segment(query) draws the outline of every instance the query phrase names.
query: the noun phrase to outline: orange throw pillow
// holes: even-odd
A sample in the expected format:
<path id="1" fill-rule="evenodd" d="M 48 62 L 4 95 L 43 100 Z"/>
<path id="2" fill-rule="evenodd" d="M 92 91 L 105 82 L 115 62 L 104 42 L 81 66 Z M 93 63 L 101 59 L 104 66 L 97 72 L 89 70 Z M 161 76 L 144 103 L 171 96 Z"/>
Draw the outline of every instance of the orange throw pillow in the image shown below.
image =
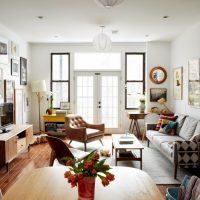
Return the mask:
<path id="1" fill-rule="evenodd" d="M 170 116 L 166 115 L 168 116 L 164 115 L 160 115 L 160 117 L 156 126 L 155 130 L 158 131 L 160 129 L 163 118 L 164 119 L 172 121 L 176 121 L 177 117 L 178 116 Z"/>

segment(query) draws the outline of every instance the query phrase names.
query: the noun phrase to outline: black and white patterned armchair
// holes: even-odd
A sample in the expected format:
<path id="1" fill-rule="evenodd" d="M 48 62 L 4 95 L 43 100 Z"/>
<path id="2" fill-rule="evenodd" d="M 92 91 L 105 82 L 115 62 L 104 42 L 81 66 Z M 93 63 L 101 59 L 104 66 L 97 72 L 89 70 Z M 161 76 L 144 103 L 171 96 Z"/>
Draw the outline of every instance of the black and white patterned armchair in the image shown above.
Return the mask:
<path id="1" fill-rule="evenodd" d="M 173 145 L 174 166 L 174 177 L 178 176 L 177 175 L 177 169 L 178 167 L 189 168 L 196 168 L 200 167 L 200 142 L 184 141 L 175 141 Z"/>

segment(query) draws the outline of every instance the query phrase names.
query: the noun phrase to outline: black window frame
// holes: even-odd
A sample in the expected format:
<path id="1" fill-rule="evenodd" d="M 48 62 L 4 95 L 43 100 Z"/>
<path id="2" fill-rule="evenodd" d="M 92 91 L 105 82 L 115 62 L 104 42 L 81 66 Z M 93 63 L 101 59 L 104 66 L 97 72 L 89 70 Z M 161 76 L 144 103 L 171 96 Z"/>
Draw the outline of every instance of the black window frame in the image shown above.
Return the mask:
<path id="1" fill-rule="evenodd" d="M 53 83 L 55 82 L 59 83 L 57 82 L 64 83 L 62 82 L 67 83 L 68 83 L 68 100 L 66 101 L 70 102 L 70 53 L 66 52 L 61 52 L 63 53 L 51 53 L 51 68 L 50 72 L 51 70 L 50 74 L 51 72 L 50 77 L 50 89 L 53 93 Z M 69 65 L 68 70 L 68 80 L 53 80 L 53 55 L 68 55 L 68 67 Z M 60 109 L 60 107 L 58 108 L 55 107 L 54 109 Z M 52 100 L 51 98 L 51 104 L 52 102 L 53 98 Z"/>
<path id="2" fill-rule="evenodd" d="M 125 55 L 125 85 L 126 87 L 127 83 L 137 82 L 141 83 L 142 81 L 143 85 L 143 95 L 145 92 L 145 71 L 146 65 L 145 67 L 146 63 L 145 61 L 146 57 L 146 53 L 144 52 L 126 52 Z M 127 80 L 127 56 L 130 55 L 143 55 L 143 80 Z M 127 88 L 125 88 L 125 110 L 138 110 L 138 108 L 133 108 L 127 107 Z"/>

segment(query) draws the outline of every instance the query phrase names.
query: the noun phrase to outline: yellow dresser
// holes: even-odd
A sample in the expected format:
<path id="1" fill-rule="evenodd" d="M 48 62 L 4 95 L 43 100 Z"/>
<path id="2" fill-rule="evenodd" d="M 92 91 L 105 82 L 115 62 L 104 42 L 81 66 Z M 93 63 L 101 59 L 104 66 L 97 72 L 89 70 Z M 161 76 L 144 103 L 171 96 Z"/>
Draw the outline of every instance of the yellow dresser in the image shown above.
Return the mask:
<path id="1" fill-rule="evenodd" d="M 43 115 L 43 119 L 45 128 L 45 132 L 62 132 L 64 128 L 65 116 L 61 116 L 54 114 L 50 115 Z"/>

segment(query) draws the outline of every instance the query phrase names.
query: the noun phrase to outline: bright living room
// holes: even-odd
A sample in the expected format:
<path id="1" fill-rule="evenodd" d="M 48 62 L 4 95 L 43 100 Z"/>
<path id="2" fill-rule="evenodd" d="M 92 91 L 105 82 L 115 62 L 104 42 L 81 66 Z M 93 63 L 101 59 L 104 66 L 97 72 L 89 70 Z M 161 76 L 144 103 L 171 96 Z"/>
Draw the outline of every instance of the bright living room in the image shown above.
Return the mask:
<path id="1" fill-rule="evenodd" d="M 2 38 L 2 42 L 6 41 L 15 43 L 18 49 L 15 55 L 10 55 L 8 64 L 0 64 L 3 71 L 3 79 L 15 81 L 15 88 L 19 94 L 23 92 L 23 110 L 16 117 L 16 122 L 33 124 L 34 132 L 40 131 L 38 120 L 41 118 L 42 130 L 44 130 L 44 125 L 42 119 L 47 107 L 46 95 L 41 102 L 41 114 L 38 119 L 38 107 L 36 95 L 31 92 L 30 85 L 31 81 L 38 80 L 45 80 L 48 91 L 53 90 L 51 75 L 51 65 L 50 61 L 52 53 L 69 53 L 70 57 L 70 85 L 67 97 L 63 95 L 64 99 L 55 98 L 57 106 L 62 100 L 70 103 L 70 113 L 76 113 L 82 109 L 77 107 L 76 85 L 75 81 L 80 75 L 85 76 L 81 70 L 76 70 L 76 57 L 77 53 L 97 53 L 91 42 L 95 35 L 103 30 L 98 26 L 104 25 L 103 32 L 109 35 L 112 40 L 112 44 L 111 53 L 119 53 L 120 69 L 108 70 L 114 77 L 114 72 L 119 74 L 120 85 L 118 99 L 118 110 L 120 114 L 118 117 L 118 129 L 115 130 L 111 128 L 106 131 L 117 133 L 124 132 L 129 129 L 130 121 L 127 116 L 127 112 L 138 106 L 139 93 L 146 91 L 145 95 L 146 101 L 146 111 L 150 111 L 152 107 L 157 107 L 161 110 L 159 103 L 150 99 L 153 95 L 152 90 L 159 89 L 158 90 L 164 89 L 167 99 L 166 105 L 175 113 L 179 113 L 186 114 L 199 120 L 199 99 L 195 96 L 195 102 L 188 100 L 191 95 L 188 87 L 189 83 L 188 72 L 189 64 L 194 60 L 199 60 L 199 24 L 198 1 L 186 2 L 180 5 L 180 1 L 176 1 L 172 3 L 166 3 L 158 1 L 153 1 L 146 6 L 147 2 L 141 1 L 141 3 L 125 0 L 121 5 L 108 9 L 98 7 L 93 0 L 86 3 L 81 1 L 71 2 L 66 1 L 57 9 L 53 8 L 59 5 L 55 2 L 39 5 L 37 3 L 21 1 L 17 6 L 15 1 L 2 2 L 1 22 L 0 31 Z M 127 64 L 128 58 L 131 53 L 145 53 L 144 72 L 145 78 L 139 80 L 146 87 L 138 87 L 136 92 L 131 84 L 132 79 L 127 79 L 134 71 L 127 72 L 128 65 Z M 27 59 L 27 85 L 22 82 L 20 77 L 10 73 L 11 66 L 11 62 L 10 58 L 19 62 L 20 57 Z M 182 72 L 183 81 L 181 98 L 175 99 L 174 94 L 173 77 L 175 69 L 182 67 Z M 159 84 L 152 82 L 149 76 L 151 69 L 158 66 L 162 66 L 167 72 L 167 78 L 163 83 Z M 105 66 L 101 66 L 104 70 L 94 69 L 89 71 L 101 72 L 105 72 Z M 1 180 L 8 181 L 10 173 L 3 176 Z M 9 168 L 11 170 L 15 168 L 11 161 Z M 89 9 L 91 16 L 84 17 Z M 40 167 L 49 165 L 46 160 Z M 145 129 L 141 119 L 140 124 L 141 129 Z M 59 15 L 64 11 L 60 7 L 64 8 L 65 17 Z M 20 157 L 16 157 L 12 162 L 16 163 Z M 10 18 L 7 17 L 8 10 L 12 14 Z M 74 9 L 80 9 L 79 12 L 70 12 Z M 3 194 L 6 190 L 7 186 L 3 185 Z M 143 10 L 142 16 L 138 10 Z M 78 30 L 76 24 L 82 29 Z M 54 24 L 55 28 L 49 28 Z M 64 18 L 65 23 L 60 20 Z M 46 153 L 43 157 L 47 159 Z M 32 7 L 31 12 L 27 13 Z M 68 27 L 63 31 L 64 27 Z M 21 63 L 24 59 L 20 59 Z M 85 75 L 89 76 L 89 72 Z M 4 174 L 4 168 L 2 168 Z"/>

